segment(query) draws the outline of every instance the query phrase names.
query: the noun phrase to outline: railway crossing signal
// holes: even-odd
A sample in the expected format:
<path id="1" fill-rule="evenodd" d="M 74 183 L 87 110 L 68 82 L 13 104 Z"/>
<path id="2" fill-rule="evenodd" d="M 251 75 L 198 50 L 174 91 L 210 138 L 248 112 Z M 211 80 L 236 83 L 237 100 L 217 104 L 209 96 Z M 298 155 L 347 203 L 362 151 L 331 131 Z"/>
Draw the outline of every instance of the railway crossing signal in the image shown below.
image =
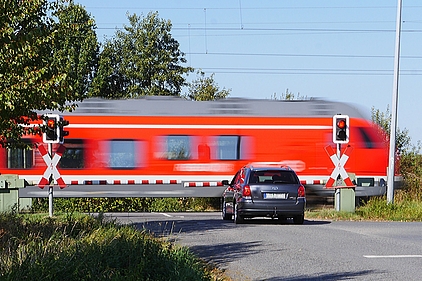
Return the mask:
<path id="1" fill-rule="evenodd" d="M 58 125 L 60 118 L 58 114 L 47 114 L 43 116 L 45 128 L 45 130 L 43 134 L 43 142 L 46 143 L 59 143 L 59 138 L 60 130 Z"/>
<path id="2" fill-rule="evenodd" d="M 337 144 L 341 144 L 348 143 L 349 141 L 349 116 L 347 115 L 336 115 L 334 116 L 333 117 L 333 142 Z"/>
<path id="3" fill-rule="evenodd" d="M 45 130 L 43 134 L 43 142 L 46 143 L 50 144 L 55 143 L 64 143 L 64 137 L 70 134 L 69 133 L 69 132 L 64 130 L 64 127 L 69 125 L 69 121 L 66 120 L 61 116 L 57 114 L 45 114 L 43 117 L 45 128 Z"/>

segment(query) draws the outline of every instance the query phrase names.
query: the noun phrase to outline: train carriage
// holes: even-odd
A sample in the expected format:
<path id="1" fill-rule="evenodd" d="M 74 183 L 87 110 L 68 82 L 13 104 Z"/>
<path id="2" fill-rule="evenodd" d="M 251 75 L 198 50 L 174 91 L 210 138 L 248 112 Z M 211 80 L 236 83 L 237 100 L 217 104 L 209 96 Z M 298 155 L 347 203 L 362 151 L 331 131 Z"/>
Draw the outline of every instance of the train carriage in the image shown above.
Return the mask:
<path id="1" fill-rule="evenodd" d="M 59 113 L 70 123 L 66 128 L 69 133 L 64 142 L 65 150 L 58 167 L 65 183 L 70 186 L 100 183 L 105 185 L 128 184 L 140 185 L 155 183 L 184 185 L 188 186 L 202 183 L 206 185 L 213 183 L 219 185 L 223 179 L 230 179 L 239 168 L 250 162 L 272 163 L 289 166 L 296 171 L 307 192 L 320 194 L 333 193 L 324 187 L 334 167 L 326 150 L 327 145 L 336 149 L 332 136 L 332 117 L 339 113 L 350 116 L 350 141 L 346 146 L 353 148 L 345 167 L 356 185 L 357 197 L 385 194 L 388 162 L 388 147 L 378 127 L 373 124 L 353 105 L 316 99 L 296 101 L 245 99 L 232 98 L 215 101 L 192 101 L 171 97 L 145 97 L 140 99 L 123 100 L 89 99 L 81 102 L 74 112 Z M 38 150 L 0 149 L 0 174 L 17 174 L 35 186 L 39 183 L 46 167 Z M 42 137 L 27 137 L 26 141 L 42 145 Z M 59 146 L 54 143 L 53 152 Z"/>

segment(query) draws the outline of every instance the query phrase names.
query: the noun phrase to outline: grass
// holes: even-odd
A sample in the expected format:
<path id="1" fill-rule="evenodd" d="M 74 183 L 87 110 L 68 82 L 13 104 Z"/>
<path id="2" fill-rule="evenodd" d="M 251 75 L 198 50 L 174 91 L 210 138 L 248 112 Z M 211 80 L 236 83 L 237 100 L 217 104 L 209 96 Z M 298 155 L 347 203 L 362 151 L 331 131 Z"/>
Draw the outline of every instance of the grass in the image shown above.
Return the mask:
<path id="1" fill-rule="evenodd" d="M 71 215 L 65 214 L 51 218 L 41 215 L 19 215 L 11 213 L 1 213 L 0 218 L 0 280 L 124 280 L 224 280 L 218 276 L 219 272 L 215 271 L 193 255 L 188 248 L 177 246 L 165 240 L 157 238 L 128 226 L 122 226 L 110 221 L 105 221 L 102 216 L 95 218 L 85 215 Z"/>
<path id="2" fill-rule="evenodd" d="M 132 280 L 231 280 L 221 272 L 193 255 L 188 248 L 178 246 L 163 238 L 154 237 L 146 232 L 140 231 L 130 226 L 119 225 L 114 221 L 106 221 L 103 216 L 94 217 L 78 213 L 56 212 L 56 216 L 51 218 L 44 214 L 19 214 L 11 213 L 0 213 L 0 280 L 10 281 L 17 280 Z M 388 204 L 385 197 L 374 198 L 356 209 L 354 213 L 335 211 L 332 206 L 307 211 L 305 215 L 307 219 L 341 220 L 402 221 L 422 221 L 422 202 L 399 194 L 395 199 L 394 204 Z"/>
<path id="3" fill-rule="evenodd" d="M 394 202 L 394 204 L 388 204 L 385 196 L 383 197 L 377 197 L 370 200 L 365 204 L 357 208 L 354 213 L 346 212 L 340 212 L 336 211 L 332 208 L 321 208 L 307 211 L 305 215 L 306 219 L 318 218 L 316 219 L 339 220 L 352 220 L 391 221 L 404 221 L 408 222 L 417 221 L 422 221 L 422 202 L 405 198 L 399 197 Z"/>

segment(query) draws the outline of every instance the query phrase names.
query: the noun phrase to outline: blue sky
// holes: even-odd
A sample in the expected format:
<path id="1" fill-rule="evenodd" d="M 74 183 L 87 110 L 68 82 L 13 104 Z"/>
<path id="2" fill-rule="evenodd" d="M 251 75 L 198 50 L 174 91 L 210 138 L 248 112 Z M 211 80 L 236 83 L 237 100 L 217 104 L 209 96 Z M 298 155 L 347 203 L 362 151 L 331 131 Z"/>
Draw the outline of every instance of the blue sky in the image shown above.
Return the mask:
<path id="1" fill-rule="evenodd" d="M 231 89 L 231 97 L 258 98 L 269 99 L 275 94 L 279 96 L 287 91 L 303 96 L 324 98 L 329 100 L 350 102 L 359 105 L 369 116 L 372 107 L 385 112 L 391 106 L 393 91 L 395 39 L 397 0 L 320 0 L 316 1 L 306 0 L 263 1 L 249 0 L 215 0 L 211 1 L 193 0 L 178 1 L 170 0 L 138 1 L 132 0 L 74 0 L 82 5 L 96 19 L 98 40 L 102 41 L 113 36 L 116 29 L 128 24 L 127 13 L 145 15 L 151 11 L 158 11 L 160 18 L 171 20 L 173 26 L 172 35 L 178 42 L 188 61 L 187 65 L 203 70 L 208 76 L 214 73 L 214 79 L 221 88 Z M 421 107 L 422 75 L 422 2 L 417 0 L 403 0 L 398 112 L 398 124 L 400 129 L 408 129 L 413 144 L 422 139 L 422 111 Z M 196 76 L 191 74 L 189 80 Z"/>

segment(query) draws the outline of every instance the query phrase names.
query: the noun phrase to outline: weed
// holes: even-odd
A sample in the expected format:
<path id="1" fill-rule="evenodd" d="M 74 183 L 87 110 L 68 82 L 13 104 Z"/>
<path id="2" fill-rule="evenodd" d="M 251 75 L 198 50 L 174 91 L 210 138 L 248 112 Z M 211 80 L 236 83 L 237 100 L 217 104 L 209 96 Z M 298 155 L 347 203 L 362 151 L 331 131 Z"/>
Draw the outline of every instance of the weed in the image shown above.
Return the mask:
<path id="1" fill-rule="evenodd" d="M 9 213 L 1 213 L 0 218 L 0 280 L 7 280 L 173 280 L 212 280 L 210 270 L 186 248 L 176 246 L 164 240 L 153 237 L 145 232 L 141 232 L 129 226 L 121 226 L 112 221 L 107 221 L 101 214 L 96 218 L 87 215 L 75 214 L 65 214 L 51 218 L 45 215 L 20 215 Z"/>
<path id="2" fill-rule="evenodd" d="M 358 207 L 354 213 L 346 212 L 338 212 L 330 208 L 325 208 L 306 212 L 306 218 L 319 218 L 333 220 L 371 220 L 394 221 L 422 221 L 422 202 L 407 198 L 408 197 L 398 196 L 393 204 L 388 204 L 385 196 L 380 197 L 375 197 L 371 199 L 365 204 L 362 206 Z"/>

